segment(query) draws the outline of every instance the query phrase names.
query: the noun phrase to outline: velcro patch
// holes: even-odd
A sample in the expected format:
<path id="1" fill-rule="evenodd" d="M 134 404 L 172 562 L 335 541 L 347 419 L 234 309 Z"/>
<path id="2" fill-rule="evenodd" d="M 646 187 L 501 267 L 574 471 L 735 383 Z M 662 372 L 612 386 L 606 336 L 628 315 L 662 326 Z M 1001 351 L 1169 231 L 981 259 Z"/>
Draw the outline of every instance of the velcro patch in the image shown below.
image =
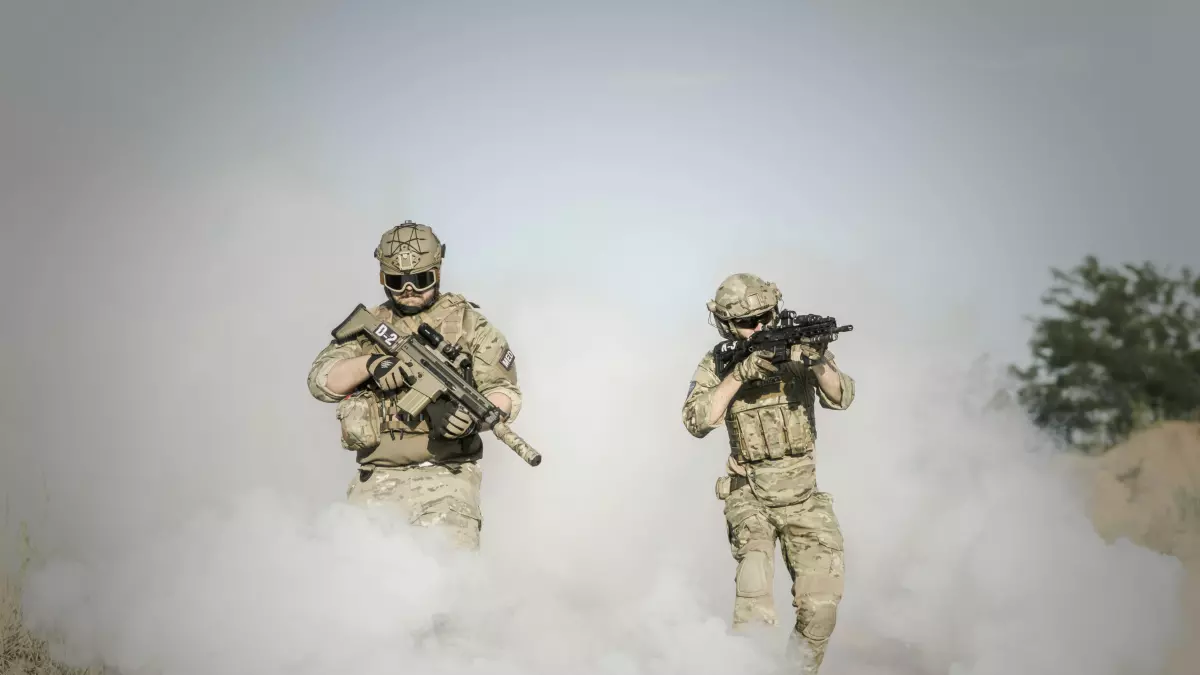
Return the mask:
<path id="1" fill-rule="evenodd" d="M 690 396 L 691 394 L 694 390 L 697 384 L 697 382 L 693 380 L 689 384 L 686 396 Z"/>
<path id="2" fill-rule="evenodd" d="M 503 354 L 499 360 L 500 365 L 507 370 L 511 370 L 515 357 L 511 349 L 506 348 Z"/>
<path id="3" fill-rule="evenodd" d="M 377 376 L 381 376 L 393 367 L 394 367 L 398 359 L 391 354 L 375 360 L 375 362 L 372 366 L 372 373 Z"/>

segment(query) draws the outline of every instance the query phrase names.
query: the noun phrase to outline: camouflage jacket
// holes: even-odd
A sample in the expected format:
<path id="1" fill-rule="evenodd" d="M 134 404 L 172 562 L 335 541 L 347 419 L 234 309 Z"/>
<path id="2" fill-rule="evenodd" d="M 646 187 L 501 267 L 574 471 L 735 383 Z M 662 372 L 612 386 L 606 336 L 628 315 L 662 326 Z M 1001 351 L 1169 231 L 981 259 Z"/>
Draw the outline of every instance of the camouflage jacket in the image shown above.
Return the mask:
<path id="1" fill-rule="evenodd" d="M 723 418 L 715 424 L 708 423 L 714 391 L 721 381 L 715 371 L 713 355 L 710 350 L 700 362 L 694 373 L 682 410 L 683 423 L 690 434 L 701 439 L 722 423 L 727 427 L 731 451 L 727 467 L 729 474 L 747 476 L 764 494 L 775 492 L 782 502 L 815 489 L 814 451 L 816 439 L 815 406 L 836 410 L 846 410 L 855 398 L 855 383 L 852 377 L 839 370 L 842 393 L 839 401 L 834 401 L 819 387 L 815 374 L 799 363 L 785 363 L 772 377 L 745 382 L 733 398 Z M 832 365 L 836 366 L 833 353 L 827 350 L 826 355 Z"/>
<path id="2" fill-rule="evenodd" d="M 338 361 L 372 353 L 383 353 L 380 348 L 363 335 L 341 343 L 333 341 L 318 353 L 311 365 L 307 380 L 310 394 L 321 402 L 338 403 L 338 418 L 342 423 L 342 446 L 359 452 L 359 463 L 387 467 L 446 459 L 467 460 L 477 458 L 483 447 L 477 433 L 454 441 L 429 437 L 430 427 L 428 416 L 423 414 L 419 420 L 402 421 L 390 407 L 399 392 L 381 393 L 370 378 L 351 394 L 343 396 L 331 391 L 326 384 L 329 372 Z M 476 307 L 460 294 L 442 293 L 432 306 L 416 315 L 404 315 L 393 310 L 390 302 L 370 308 L 372 314 L 388 322 L 402 335 L 414 333 L 422 321 L 440 332 L 447 341 L 460 346 L 471 359 L 476 386 L 482 394 L 502 393 L 513 402 L 509 421 L 519 416 L 522 401 L 514 356 L 505 337 Z"/>

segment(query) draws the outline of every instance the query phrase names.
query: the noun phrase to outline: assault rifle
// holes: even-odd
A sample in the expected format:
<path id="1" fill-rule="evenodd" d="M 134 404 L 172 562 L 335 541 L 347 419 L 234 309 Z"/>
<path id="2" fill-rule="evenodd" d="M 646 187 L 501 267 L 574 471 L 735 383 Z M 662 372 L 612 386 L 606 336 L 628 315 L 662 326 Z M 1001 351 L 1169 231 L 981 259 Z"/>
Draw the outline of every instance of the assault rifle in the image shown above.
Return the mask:
<path id="1" fill-rule="evenodd" d="M 333 337 L 341 342 L 362 332 L 386 352 L 399 358 L 402 366 L 412 375 L 410 387 L 398 398 L 398 406 L 401 411 L 415 418 L 431 403 L 442 397 L 458 402 L 531 466 L 538 466 L 542 459 L 540 454 L 508 427 L 505 413 L 476 389 L 469 358 L 456 346 L 445 341 L 442 335 L 427 324 L 421 323 L 416 333 L 403 337 L 392 327 L 369 312 L 363 305 L 359 304 L 353 312 L 331 332 Z"/>
<path id="2" fill-rule="evenodd" d="M 819 352 L 823 352 L 828 343 L 836 340 L 839 333 L 853 331 L 853 325 L 838 326 L 836 319 L 813 314 L 799 315 L 791 310 L 782 310 L 776 325 L 769 328 L 764 328 L 744 339 L 729 339 L 714 346 L 713 354 L 717 373 L 722 379 L 732 367 L 755 351 L 764 351 L 769 355 L 771 363 L 778 364 L 789 361 L 792 346 L 798 344 L 815 345 Z"/>

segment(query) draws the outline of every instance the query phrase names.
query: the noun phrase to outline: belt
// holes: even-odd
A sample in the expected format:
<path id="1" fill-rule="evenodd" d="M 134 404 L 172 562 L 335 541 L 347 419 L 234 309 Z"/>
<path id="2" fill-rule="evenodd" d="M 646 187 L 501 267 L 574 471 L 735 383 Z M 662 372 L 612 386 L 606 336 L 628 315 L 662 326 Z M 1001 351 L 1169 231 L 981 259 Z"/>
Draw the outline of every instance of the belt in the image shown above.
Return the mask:
<path id="1" fill-rule="evenodd" d="M 371 465 L 360 465 L 358 470 L 360 482 L 364 482 L 370 478 L 377 469 L 383 469 L 393 471 L 399 471 L 417 468 L 425 468 L 435 466 L 441 466 L 446 468 L 453 473 L 458 473 L 465 462 L 440 462 L 427 460 L 419 463 L 405 465 L 397 467 L 378 467 Z"/>

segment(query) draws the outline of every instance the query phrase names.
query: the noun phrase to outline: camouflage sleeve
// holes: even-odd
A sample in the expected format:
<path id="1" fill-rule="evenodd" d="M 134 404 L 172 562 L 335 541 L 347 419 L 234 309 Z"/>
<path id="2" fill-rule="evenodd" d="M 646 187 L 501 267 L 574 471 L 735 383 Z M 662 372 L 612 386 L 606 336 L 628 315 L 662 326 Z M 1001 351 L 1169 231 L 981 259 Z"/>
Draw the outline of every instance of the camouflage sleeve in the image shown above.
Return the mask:
<path id="1" fill-rule="evenodd" d="M 824 408 L 834 410 L 845 410 L 851 405 L 855 396 L 855 383 L 854 379 L 838 368 L 841 386 L 841 396 L 839 401 L 833 401 L 816 382 L 814 376 L 814 383 L 820 404 Z M 827 361 L 837 369 L 836 360 L 832 351 L 826 350 Z"/>
<path id="2" fill-rule="evenodd" d="M 468 312 L 464 322 L 468 350 L 471 355 L 473 363 L 473 372 L 477 389 L 485 395 L 495 392 L 501 392 L 510 399 L 512 404 L 509 420 L 515 420 L 522 409 L 522 394 L 519 386 L 515 357 L 505 336 L 479 312 L 473 310 Z"/>
<path id="3" fill-rule="evenodd" d="M 691 380 L 682 411 L 682 417 L 684 425 L 690 434 L 698 438 L 702 438 L 722 423 L 712 425 L 707 423 L 711 410 L 711 402 L 714 389 L 722 382 L 715 372 L 712 353 L 706 355 L 697 367 Z"/>
<path id="4" fill-rule="evenodd" d="M 344 359 L 357 357 L 364 353 L 361 343 L 356 340 L 350 340 L 342 343 L 332 342 L 319 352 L 311 365 L 307 381 L 310 394 L 319 401 L 334 403 L 340 400 L 344 397 L 332 391 L 325 385 L 330 371 L 337 362 Z"/>

